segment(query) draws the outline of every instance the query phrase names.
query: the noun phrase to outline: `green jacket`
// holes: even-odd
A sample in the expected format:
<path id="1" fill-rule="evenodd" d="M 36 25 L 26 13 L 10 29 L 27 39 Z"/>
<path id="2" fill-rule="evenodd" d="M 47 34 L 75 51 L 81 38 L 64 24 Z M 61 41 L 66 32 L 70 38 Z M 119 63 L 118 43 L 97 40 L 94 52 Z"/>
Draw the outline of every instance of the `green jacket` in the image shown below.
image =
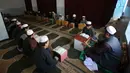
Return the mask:
<path id="1" fill-rule="evenodd" d="M 88 28 L 84 27 L 82 33 L 85 33 L 92 37 L 96 36 L 95 35 L 95 31 L 94 28 L 86 29 Z"/>

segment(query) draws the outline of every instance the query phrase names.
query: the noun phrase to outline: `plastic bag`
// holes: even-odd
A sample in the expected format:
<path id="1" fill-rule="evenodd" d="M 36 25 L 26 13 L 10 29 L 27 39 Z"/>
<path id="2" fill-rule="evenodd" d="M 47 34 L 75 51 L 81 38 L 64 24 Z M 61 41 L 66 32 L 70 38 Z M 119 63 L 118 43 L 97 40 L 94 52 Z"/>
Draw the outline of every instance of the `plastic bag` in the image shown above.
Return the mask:
<path id="1" fill-rule="evenodd" d="M 91 71 L 97 71 L 98 69 L 98 68 L 97 64 L 93 61 L 92 60 L 90 57 L 86 57 L 85 62 L 84 60 L 84 65 Z"/>

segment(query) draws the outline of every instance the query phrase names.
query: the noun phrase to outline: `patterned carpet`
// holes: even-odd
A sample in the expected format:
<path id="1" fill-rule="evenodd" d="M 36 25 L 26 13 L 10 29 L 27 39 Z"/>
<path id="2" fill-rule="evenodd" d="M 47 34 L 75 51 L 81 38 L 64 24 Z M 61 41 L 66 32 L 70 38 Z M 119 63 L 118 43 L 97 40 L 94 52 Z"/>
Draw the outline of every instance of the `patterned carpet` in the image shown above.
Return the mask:
<path id="1" fill-rule="evenodd" d="M 67 49 L 68 51 L 68 57 L 65 61 L 61 62 L 57 62 L 59 63 L 57 65 L 58 69 L 57 73 L 89 73 L 93 73 L 95 72 L 90 72 L 83 64 L 79 59 L 79 56 L 80 52 L 74 49 L 73 46 L 73 39 L 72 35 L 79 33 L 82 30 L 72 29 L 74 30 L 65 27 L 59 26 L 55 25 L 57 24 L 50 25 L 49 23 L 45 23 L 40 21 L 36 21 L 36 19 L 19 18 L 20 21 L 29 24 L 30 28 L 34 30 L 36 34 L 41 35 L 48 35 L 49 38 L 51 42 L 51 46 L 54 48 L 58 46 L 61 46 Z M 22 54 L 16 49 L 17 45 L 16 45 L 17 43 L 13 40 L 5 40 L 0 42 L 0 73 L 35 73 L 36 66 L 33 64 L 33 60 L 29 59 L 31 58 L 26 57 Z M 98 36 L 105 30 L 101 28 L 102 29 L 96 29 L 97 33 L 97 37 Z M 118 26 L 116 25 L 115 25 L 116 27 Z M 116 35 L 118 36 L 120 34 Z M 119 33 L 121 32 L 117 32 Z"/>
<path id="2" fill-rule="evenodd" d="M 63 33 L 59 28 L 62 28 L 60 27 L 62 26 L 52 25 L 48 25 L 49 23 L 44 24 L 43 22 L 37 22 L 39 21 L 33 22 L 35 21 L 30 19 L 25 20 L 24 18 L 24 20 L 20 18 L 20 22 L 21 21 L 25 23 L 28 23 L 30 27 L 30 28 L 34 30 L 36 34 L 41 35 L 47 35 L 51 41 L 51 44 L 53 48 L 58 47 L 56 46 L 61 46 L 65 48 L 69 49 L 68 52 L 68 58 L 64 61 L 61 63 L 60 61 L 57 65 L 58 69 L 57 73 L 91 73 L 82 63 L 78 58 L 79 58 L 79 56 L 80 52 L 74 49 L 72 45 L 73 41 L 73 37 L 69 35 L 71 35 L 71 34 L 64 30 Z M 1 42 L 0 43 L 0 73 L 35 73 L 36 66 L 33 64 L 33 60 L 32 60 L 29 58 L 20 53 L 16 48 L 17 46 L 17 42 L 16 44 L 15 40 L 6 40 Z M 58 31 L 57 31 L 58 29 L 60 30 Z"/>

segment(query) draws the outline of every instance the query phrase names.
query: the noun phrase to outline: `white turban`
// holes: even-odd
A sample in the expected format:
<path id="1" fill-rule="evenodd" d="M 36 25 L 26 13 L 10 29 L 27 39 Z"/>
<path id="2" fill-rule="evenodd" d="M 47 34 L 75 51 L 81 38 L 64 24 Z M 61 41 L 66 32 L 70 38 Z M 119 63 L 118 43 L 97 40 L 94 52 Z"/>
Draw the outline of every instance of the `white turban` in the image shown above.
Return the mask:
<path id="1" fill-rule="evenodd" d="M 5 17 L 4 16 L 4 20 L 7 20 L 9 18 Z"/>
<path id="2" fill-rule="evenodd" d="M 28 27 L 28 24 L 23 24 L 21 27 L 22 29 Z"/>
<path id="3" fill-rule="evenodd" d="M 91 25 L 93 23 L 91 21 L 87 21 L 86 23 L 87 25 Z"/>
<path id="4" fill-rule="evenodd" d="M 46 36 L 41 36 L 39 42 L 40 43 L 44 43 L 48 41 L 50 39 Z"/>
<path id="5" fill-rule="evenodd" d="M 87 16 L 82 16 L 84 18 Z"/>
<path id="6" fill-rule="evenodd" d="M 17 21 L 17 19 L 15 18 L 10 21 Z"/>
<path id="7" fill-rule="evenodd" d="M 26 30 L 28 31 L 26 32 L 28 36 L 32 35 L 34 33 L 33 30 L 29 29 L 30 30 Z"/>
<path id="8" fill-rule="evenodd" d="M 108 33 L 111 33 L 109 34 L 114 35 L 116 33 L 116 29 L 112 26 L 108 26 L 106 29 Z"/>
<path id="9" fill-rule="evenodd" d="M 22 23 L 20 22 L 15 23 L 18 25 L 19 25 Z"/>
<path id="10" fill-rule="evenodd" d="M 76 17 L 76 14 L 73 14 L 73 17 Z"/>

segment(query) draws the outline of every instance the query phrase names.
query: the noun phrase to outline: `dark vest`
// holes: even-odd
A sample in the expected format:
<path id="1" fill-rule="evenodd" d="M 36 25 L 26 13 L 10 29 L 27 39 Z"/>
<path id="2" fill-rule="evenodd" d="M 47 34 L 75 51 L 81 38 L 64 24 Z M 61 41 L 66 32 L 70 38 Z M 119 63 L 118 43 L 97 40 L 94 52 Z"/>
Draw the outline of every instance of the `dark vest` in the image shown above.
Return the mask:
<path id="1" fill-rule="evenodd" d="M 29 38 L 29 42 L 32 50 L 34 50 L 37 46 L 37 41 L 33 38 Z"/>

